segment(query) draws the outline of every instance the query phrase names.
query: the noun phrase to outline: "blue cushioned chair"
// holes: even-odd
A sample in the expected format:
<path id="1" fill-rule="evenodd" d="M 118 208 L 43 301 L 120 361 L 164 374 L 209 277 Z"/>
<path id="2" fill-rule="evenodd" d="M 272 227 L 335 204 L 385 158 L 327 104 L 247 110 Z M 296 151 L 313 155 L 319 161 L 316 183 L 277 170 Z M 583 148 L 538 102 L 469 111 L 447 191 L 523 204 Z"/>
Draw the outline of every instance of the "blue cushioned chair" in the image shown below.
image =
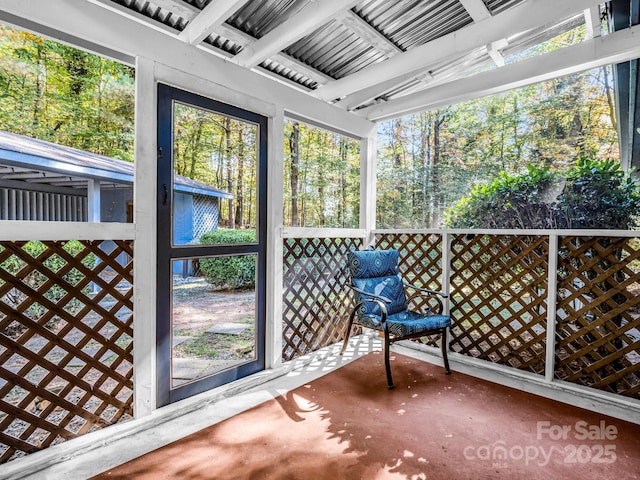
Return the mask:
<path id="1" fill-rule="evenodd" d="M 389 359 L 389 345 L 396 341 L 440 333 L 443 360 L 446 374 L 450 374 L 446 342 L 447 328 L 451 326 L 450 315 L 442 315 L 443 307 L 441 298 L 448 297 L 443 293 L 404 283 L 399 273 L 398 266 L 398 250 L 364 250 L 349 252 L 347 255 L 351 280 L 350 288 L 355 292 L 356 305 L 350 316 L 346 334 L 341 354 L 345 352 L 353 323 L 383 332 L 385 345 L 384 350 L 387 379 L 389 389 L 394 388 Z M 408 311 L 408 303 L 417 296 L 427 297 L 429 306 L 422 312 Z M 407 298 L 405 294 L 405 288 L 413 290 L 413 295 Z"/>

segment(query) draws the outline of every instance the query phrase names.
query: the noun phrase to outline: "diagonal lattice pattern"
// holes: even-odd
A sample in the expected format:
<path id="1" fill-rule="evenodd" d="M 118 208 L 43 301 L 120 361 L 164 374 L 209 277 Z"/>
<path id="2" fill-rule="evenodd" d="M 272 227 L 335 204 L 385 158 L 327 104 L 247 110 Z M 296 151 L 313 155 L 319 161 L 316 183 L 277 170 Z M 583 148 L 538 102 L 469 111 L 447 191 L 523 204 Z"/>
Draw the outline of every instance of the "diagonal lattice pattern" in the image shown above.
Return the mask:
<path id="1" fill-rule="evenodd" d="M 0 462 L 4 462 L 130 417 L 132 413 L 133 369 L 132 241 L 55 241 L 33 242 L 0 242 Z"/>
<path id="2" fill-rule="evenodd" d="M 556 356 L 555 375 L 559 379 L 635 398 L 640 399 L 640 244 L 639 238 L 579 237 L 560 237 L 558 267 L 558 301 L 556 335 Z"/>
<path id="3" fill-rule="evenodd" d="M 305 239 L 284 239 L 283 310 L 283 360 L 286 361 L 336 342 L 344 338 L 350 311 L 353 306 L 353 298 L 347 286 L 347 263 L 345 257 L 348 251 L 362 248 L 362 240 L 350 238 L 305 238 Z"/>
<path id="4" fill-rule="evenodd" d="M 452 322 L 450 347 L 453 351 L 540 374 L 544 372 L 546 328 L 546 308 L 548 261 L 548 237 L 534 236 L 479 235 L 453 235 L 451 245 Z"/>
<path id="5" fill-rule="evenodd" d="M 385 233 L 375 234 L 376 248 L 383 249 L 393 248 L 399 250 L 399 269 L 407 282 L 426 288 L 439 291 L 442 289 L 442 236 L 437 234 L 407 233 Z M 409 304 L 409 308 L 420 311 L 428 306 L 425 302 L 424 297 L 419 296 Z M 439 347 L 439 341 L 436 336 L 418 338 L 413 341 Z M 408 296 L 415 292 L 407 291 Z"/>

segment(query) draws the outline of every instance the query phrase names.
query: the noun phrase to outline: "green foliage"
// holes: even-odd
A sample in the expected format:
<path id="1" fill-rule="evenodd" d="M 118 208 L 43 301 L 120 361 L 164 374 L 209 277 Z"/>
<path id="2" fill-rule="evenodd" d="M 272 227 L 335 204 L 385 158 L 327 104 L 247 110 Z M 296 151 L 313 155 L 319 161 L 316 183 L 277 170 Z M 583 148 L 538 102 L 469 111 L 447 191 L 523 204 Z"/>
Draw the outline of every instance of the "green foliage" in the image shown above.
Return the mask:
<path id="1" fill-rule="evenodd" d="M 134 117 L 134 70 L 130 67 L 39 36 L 0 25 L 0 90 L 2 98 L 0 105 L 0 129 L 124 160 L 133 161 Z"/>
<path id="2" fill-rule="evenodd" d="M 20 271 L 28 264 L 15 255 L 10 255 L 7 259 L 0 263 L 0 267 L 12 275 L 20 275 Z M 33 258 L 38 257 L 47 250 L 47 246 L 39 241 L 32 240 L 20 247 Z M 58 272 L 67 265 L 67 260 L 55 254 L 50 256 L 43 261 L 43 265 L 49 270 L 53 272 Z M 74 287 L 85 278 L 85 274 L 75 268 L 71 268 L 66 274 L 62 275 L 62 279 Z M 49 300 L 56 303 L 67 294 L 66 290 L 58 284 L 54 284 L 50 289 L 45 292 L 44 296 Z M 72 240 L 64 243 L 63 248 L 66 252 L 75 257 L 83 251 L 85 247 L 80 241 Z M 47 276 L 35 271 L 22 280 L 26 282 L 33 288 L 37 288 L 41 284 L 47 280 Z M 92 253 L 87 255 L 82 259 L 81 263 L 89 269 L 93 269 L 96 259 L 95 255 Z M 37 304 L 30 309 L 30 313 L 36 315 L 40 313 Z M 77 305 L 71 304 L 64 306 L 72 309 Z M 83 291 L 88 292 L 88 286 L 86 286 Z"/>
<path id="3" fill-rule="evenodd" d="M 382 228 L 439 228 L 443 223 L 444 212 L 462 198 L 468 196 L 475 185 L 490 185 L 503 171 L 510 178 L 527 171 L 527 165 L 550 172 L 565 171 L 580 158 L 606 159 L 618 157 L 618 142 L 614 111 L 612 74 L 609 66 L 596 69 L 435 110 L 378 123 L 377 193 L 377 227 Z M 544 48 L 551 50 L 580 40 L 580 31 L 549 42 Z M 528 222 L 528 218 L 518 219 L 513 211 L 513 216 L 508 219 L 511 225 Z M 543 215 L 532 207 L 524 214 L 538 216 Z M 522 185 L 521 195 L 530 195 Z"/>
<path id="4" fill-rule="evenodd" d="M 504 172 L 500 172 L 497 178 L 491 183 L 487 185 L 477 185 L 472 191 L 470 197 L 463 198 L 446 212 L 446 225 L 452 228 L 509 228 L 513 229 L 524 228 L 552 228 L 549 201 L 553 196 L 553 192 L 557 185 L 557 178 L 546 168 L 538 168 L 529 165 L 526 173 L 518 176 L 511 176 Z"/>
<path id="5" fill-rule="evenodd" d="M 618 163 L 612 160 L 599 160 L 580 158 L 566 173 L 552 172 L 548 169 L 529 166 L 525 174 L 512 176 L 502 172 L 495 181 L 488 185 L 475 187 L 469 197 L 463 199 L 448 210 L 446 218 L 447 227 L 456 228 L 565 228 L 630 229 L 637 226 L 640 212 L 640 187 L 629 175 L 625 174 Z"/>
<path id="6" fill-rule="evenodd" d="M 256 275 L 256 259 L 254 255 L 245 255 L 243 256 L 235 256 L 200 259 L 200 268 L 209 283 L 217 288 L 246 289 L 254 287 Z M 243 244 L 256 242 L 256 230 L 242 230 L 220 229 L 204 233 L 200 239 L 201 244 Z"/>
<path id="7" fill-rule="evenodd" d="M 637 227 L 640 213 L 640 188 L 637 182 L 623 171 L 619 163 L 612 160 L 599 161 L 591 159 L 581 159 L 572 167 L 567 176 L 566 183 L 555 207 L 556 219 L 558 228 L 589 228 L 612 229 L 631 229 Z"/>
<path id="8" fill-rule="evenodd" d="M 357 228 L 359 224 L 360 186 L 360 145 L 357 140 L 300 122 L 289 120 L 285 122 L 284 143 L 285 172 L 284 185 L 284 223 L 289 226 L 316 227 Z M 297 147 L 299 165 L 293 167 L 292 150 L 297 148 L 293 139 L 294 123 L 297 125 L 299 135 Z M 298 212 L 297 225 L 293 225 L 293 211 L 296 207 Z"/>

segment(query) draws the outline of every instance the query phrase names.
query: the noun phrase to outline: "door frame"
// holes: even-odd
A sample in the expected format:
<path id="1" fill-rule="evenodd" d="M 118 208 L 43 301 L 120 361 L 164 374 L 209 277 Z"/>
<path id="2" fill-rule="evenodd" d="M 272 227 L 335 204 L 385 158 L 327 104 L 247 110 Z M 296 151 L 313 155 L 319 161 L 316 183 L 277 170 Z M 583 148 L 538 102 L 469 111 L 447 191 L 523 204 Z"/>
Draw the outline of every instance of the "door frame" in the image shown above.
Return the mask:
<path id="1" fill-rule="evenodd" d="M 160 407 L 234 381 L 265 369 L 266 325 L 266 298 L 267 222 L 268 120 L 266 116 L 169 85 L 157 83 L 157 168 L 157 253 L 156 340 L 156 404 Z M 253 244 L 221 245 L 194 245 L 174 246 L 172 230 L 173 122 L 173 105 L 175 101 L 258 125 L 257 190 L 257 242 Z M 176 388 L 171 388 L 171 363 L 172 341 L 171 321 L 172 303 L 171 293 L 172 277 L 172 263 L 176 260 L 214 256 L 226 256 L 249 254 L 257 256 L 255 293 L 256 297 L 256 356 L 254 360 L 216 374 L 184 384 Z"/>

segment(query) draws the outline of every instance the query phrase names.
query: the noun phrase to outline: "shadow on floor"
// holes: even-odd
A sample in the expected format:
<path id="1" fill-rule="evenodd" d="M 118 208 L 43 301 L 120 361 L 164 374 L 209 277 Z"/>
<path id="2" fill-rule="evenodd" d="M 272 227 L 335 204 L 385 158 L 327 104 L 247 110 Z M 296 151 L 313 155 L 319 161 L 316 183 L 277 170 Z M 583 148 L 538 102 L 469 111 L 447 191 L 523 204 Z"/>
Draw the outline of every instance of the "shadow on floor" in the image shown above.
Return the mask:
<path id="1" fill-rule="evenodd" d="M 302 480 L 375 479 L 443 479 L 450 480 L 507 478 L 512 479 L 571 479 L 640 478 L 640 426 L 454 372 L 451 376 L 445 376 L 442 368 L 397 354 L 392 357 L 396 390 L 389 391 L 386 387 L 382 355 L 378 351 L 352 362 L 327 375 L 227 420 L 94 477 L 98 479 L 298 479 Z"/>

